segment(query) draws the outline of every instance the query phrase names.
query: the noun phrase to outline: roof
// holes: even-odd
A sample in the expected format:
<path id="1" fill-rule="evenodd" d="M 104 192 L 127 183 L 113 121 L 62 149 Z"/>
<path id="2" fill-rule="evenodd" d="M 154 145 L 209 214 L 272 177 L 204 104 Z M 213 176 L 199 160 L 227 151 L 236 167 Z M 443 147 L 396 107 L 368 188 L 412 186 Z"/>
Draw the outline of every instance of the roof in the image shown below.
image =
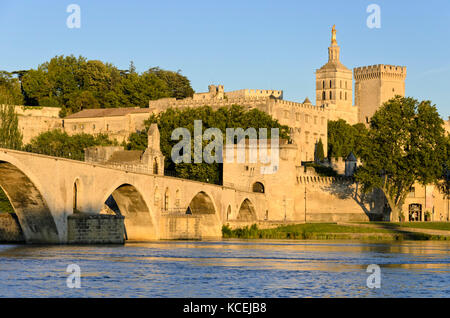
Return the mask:
<path id="1" fill-rule="evenodd" d="M 122 151 L 118 151 L 114 152 L 107 162 L 112 163 L 140 163 L 143 152 L 139 150 L 120 150 Z"/>
<path id="2" fill-rule="evenodd" d="M 357 161 L 357 159 L 355 155 L 354 156 L 353 152 L 351 152 L 346 159 L 346 161 Z"/>
<path id="3" fill-rule="evenodd" d="M 339 61 L 329 61 L 318 70 L 326 70 L 331 71 L 344 70 L 352 72 L 351 71 L 350 69 L 349 69 Z"/>
<path id="4" fill-rule="evenodd" d="M 64 118 L 67 119 L 90 118 L 106 117 L 123 116 L 130 114 L 141 113 L 149 113 L 152 111 L 147 108 L 139 108 L 112 108 L 90 109 L 85 109 L 79 112 L 70 115 Z"/>
<path id="5" fill-rule="evenodd" d="M 311 102 L 308 97 L 306 97 L 303 103 L 304 104 L 311 104 Z"/>

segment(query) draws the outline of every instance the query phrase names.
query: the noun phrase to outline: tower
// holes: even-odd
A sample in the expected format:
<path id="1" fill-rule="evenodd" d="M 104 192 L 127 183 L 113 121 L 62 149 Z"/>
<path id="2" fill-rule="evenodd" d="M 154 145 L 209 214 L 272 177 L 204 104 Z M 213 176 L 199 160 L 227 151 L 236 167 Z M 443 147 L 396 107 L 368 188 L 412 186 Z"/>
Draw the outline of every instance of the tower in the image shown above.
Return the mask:
<path id="1" fill-rule="evenodd" d="M 382 104 L 397 95 L 404 96 L 405 92 L 406 67 L 379 64 L 379 65 L 360 67 L 354 69 L 355 89 L 355 103 L 359 108 L 359 122 L 368 125 L 373 114 L 377 111 Z"/>
<path id="2" fill-rule="evenodd" d="M 340 61 L 340 48 L 337 43 L 335 26 L 333 26 L 332 31 L 331 44 L 328 50 L 328 61 L 326 64 L 316 71 L 316 106 L 329 105 L 335 105 L 336 111 L 351 111 L 352 105 L 352 71 L 343 65 Z"/>
<path id="3" fill-rule="evenodd" d="M 153 123 L 150 127 L 148 131 L 148 145 L 142 157 L 142 162 L 148 166 L 148 168 L 152 170 L 153 174 L 164 175 L 164 160 L 165 158 L 160 149 L 160 133 L 157 124 Z"/>

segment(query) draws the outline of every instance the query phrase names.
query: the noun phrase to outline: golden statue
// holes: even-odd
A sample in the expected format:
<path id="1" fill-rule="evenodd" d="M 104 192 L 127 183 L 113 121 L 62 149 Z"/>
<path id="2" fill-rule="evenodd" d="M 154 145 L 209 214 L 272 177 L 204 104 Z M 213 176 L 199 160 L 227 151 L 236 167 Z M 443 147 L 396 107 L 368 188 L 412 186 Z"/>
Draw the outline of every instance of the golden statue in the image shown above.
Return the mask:
<path id="1" fill-rule="evenodd" d="M 336 28 L 335 25 L 333 25 L 332 30 L 332 39 L 331 44 L 333 45 L 337 45 L 336 34 L 337 30 L 336 32 Z"/>

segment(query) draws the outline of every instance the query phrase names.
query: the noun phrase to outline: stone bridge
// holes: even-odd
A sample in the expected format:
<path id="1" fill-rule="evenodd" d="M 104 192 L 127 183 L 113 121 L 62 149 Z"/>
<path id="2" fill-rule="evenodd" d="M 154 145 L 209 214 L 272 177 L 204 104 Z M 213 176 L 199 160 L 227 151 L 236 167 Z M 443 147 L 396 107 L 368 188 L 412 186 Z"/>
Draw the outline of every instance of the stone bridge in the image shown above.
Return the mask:
<path id="1" fill-rule="evenodd" d="M 0 148 L 0 186 L 8 197 L 17 215 L 26 241 L 32 243 L 66 243 L 68 239 L 68 217 L 77 211 L 90 214 L 99 214 L 106 204 L 125 217 L 125 228 L 128 240 L 152 240 L 170 238 L 167 232 L 171 226 L 173 230 L 177 228 L 168 224 L 168 216 L 183 218 L 190 216 L 201 220 L 200 224 L 202 237 L 221 237 L 221 226 L 228 220 L 252 221 L 263 220 L 268 203 L 265 194 L 238 189 L 148 173 L 126 171 L 116 168 L 90 163 Z"/>

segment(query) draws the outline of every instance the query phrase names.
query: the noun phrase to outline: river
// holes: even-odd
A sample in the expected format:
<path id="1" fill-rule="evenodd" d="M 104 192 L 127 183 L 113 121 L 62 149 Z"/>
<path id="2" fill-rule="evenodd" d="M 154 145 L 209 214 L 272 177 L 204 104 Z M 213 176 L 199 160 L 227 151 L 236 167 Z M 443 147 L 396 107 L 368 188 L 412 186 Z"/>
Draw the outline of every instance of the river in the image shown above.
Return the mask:
<path id="1" fill-rule="evenodd" d="M 393 243 L 330 241 L 259 241 L 230 240 L 226 241 L 163 241 L 148 243 L 128 243 L 122 246 L 66 246 L 0 245 L 0 297 L 219 297 L 224 298 L 247 297 L 450 297 L 450 242 L 398 242 Z M 370 263 L 381 267 L 381 288 L 368 289 L 366 281 L 370 274 L 365 271 Z M 66 270 L 69 264 L 77 264 L 81 271 L 81 288 L 68 288 L 66 281 L 70 274 Z"/>

